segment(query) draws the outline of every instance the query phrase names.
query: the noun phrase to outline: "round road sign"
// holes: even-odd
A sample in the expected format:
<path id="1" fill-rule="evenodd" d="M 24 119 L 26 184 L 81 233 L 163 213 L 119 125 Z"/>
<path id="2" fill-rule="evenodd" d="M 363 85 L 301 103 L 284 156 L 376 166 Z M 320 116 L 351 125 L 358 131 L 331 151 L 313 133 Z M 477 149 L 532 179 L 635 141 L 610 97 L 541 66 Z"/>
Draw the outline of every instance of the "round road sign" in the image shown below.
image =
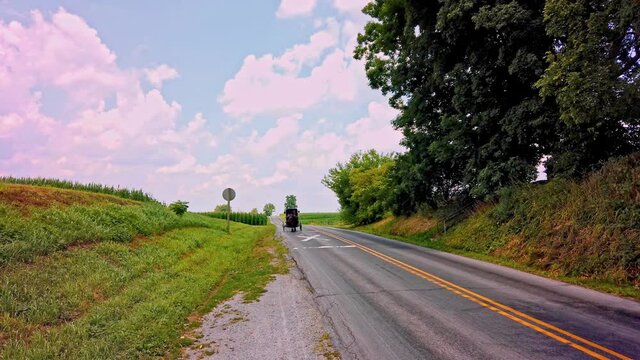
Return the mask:
<path id="1" fill-rule="evenodd" d="M 224 200 L 228 201 L 232 201 L 235 197 L 236 195 L 235 191 L 231 188 L 226 188 L 222 193 Z"/>

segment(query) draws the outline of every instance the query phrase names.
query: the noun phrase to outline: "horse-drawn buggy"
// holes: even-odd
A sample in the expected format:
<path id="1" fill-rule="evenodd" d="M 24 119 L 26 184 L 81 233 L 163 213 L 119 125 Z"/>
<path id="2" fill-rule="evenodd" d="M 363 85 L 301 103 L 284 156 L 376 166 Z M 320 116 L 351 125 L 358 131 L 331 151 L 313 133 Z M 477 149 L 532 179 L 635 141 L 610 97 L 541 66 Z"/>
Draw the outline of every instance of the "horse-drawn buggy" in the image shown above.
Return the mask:
<path id="1" fill-rule="evenodd" d="M 295 232 L 298 228 L 302 231 L 302 225 L 300 221 L 299 220 L 299 213 L 297 209 L 295 208 L 290 208 L 285 210 L 285 220 L 283 223 L 283 231 L 287 230 L 286 229 L 286 228 L 290 228 L 292 232 Z"/>

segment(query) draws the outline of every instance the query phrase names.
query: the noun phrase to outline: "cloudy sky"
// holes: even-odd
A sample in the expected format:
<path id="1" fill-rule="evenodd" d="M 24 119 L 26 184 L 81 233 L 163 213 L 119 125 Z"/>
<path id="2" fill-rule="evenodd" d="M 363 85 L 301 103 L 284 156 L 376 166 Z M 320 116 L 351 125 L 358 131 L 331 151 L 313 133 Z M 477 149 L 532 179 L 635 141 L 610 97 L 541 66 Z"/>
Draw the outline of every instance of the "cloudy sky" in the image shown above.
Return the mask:
<path id="1" fill-rule="evenodd" d="M 222 202 L 221 193 L 225 187 L 234 187 L 238 194 L 234 207 L 246 211 L 272 201 L 280 211 L 286 194 L 296 194 L 301 211 L 333 211 L 339 209 L 334 194 L 319 183 L 327 170 L 359 150 L 374 148 L 386 152 L 403 150 L 398 144 L 402 136 L 389 125 L 396 113 L 378 91 L 369 89 L 362 63 L 351 58 L 357 35 L 368 19 L 359 11 L 367 0 L 304 0 L 102 1 L 0 0 L 0 175 L 53 177 L 143 189 L 166 203 L 179 199 L 189 201 L 193 210 L 208 210 Z"/>

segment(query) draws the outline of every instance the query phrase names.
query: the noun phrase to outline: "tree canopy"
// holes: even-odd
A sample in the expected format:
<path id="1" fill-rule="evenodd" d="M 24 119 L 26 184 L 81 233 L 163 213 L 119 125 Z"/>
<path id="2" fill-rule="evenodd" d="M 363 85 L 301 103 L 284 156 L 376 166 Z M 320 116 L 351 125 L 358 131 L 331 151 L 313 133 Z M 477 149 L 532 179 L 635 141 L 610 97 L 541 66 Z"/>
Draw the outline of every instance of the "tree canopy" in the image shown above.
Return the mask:
<path id="1" fill-rule="evenodd" d="M 267 215 L 265 216 L 270 216 L 274 213 L 275 209 L 275 205 L 271 203 L 268 203 L 264 205 L 263 210 L 263 214 Z"/>
<path id="2" fill-rule="evenodd" d="M 230 206 L 227 204 L 220 204 L 215 207 L 214 212 L 230 212 L 231 210 Z"/>
<path id="3" fill-rule="evenodd" d="M 287 195 L 285 199 L 285 202 L 284 207 L 286 211 L 286 209 L 297 208 L 297 199 L 295 195 Z"/>
<path id="4" fill-rule="evenodd" d="M 402 131 L 407 152 L 398 156 L 388 175 L 391 183 L 389 204 L 395 213 L 412 213 L 423 203 L 435 208 L 456 199 L 468 198 L 487 199 L 503 187 L 535 180 L 540 161 L 547 158 L 548 176 L 582 176 L 612 156 L 624 155 L 638 148 L 638 110 L 640 103 L 638 96 L 638 29 L 640 14 L 637 1 L 631 0 L 588 1 L 550 0 L 488 1 L 477 2 L 465 0 L 373 0 L 362 10 L 372 18 L 359 35 L 354 57 L 364 60 L 370 85 L 389 97 L 390 104 L 401 113 L 392 123 Z M 338 198 L 351 199 L 351 195 L 344 197 L 339 191 L 351 191 L 339 174 L 345 170 L 339 166 L 330 175 Z M 349 200 L 344 200 L 347 214 L 351 212 Z"/>
<path id="5" fill-rule="evenodd" d="M 394 162 L 393 156 L 378 153 L 374 149 L 366 152 L 359 152 L 351 156 L 350 160 L 344 164 L 339 163 L 323 178 L 322 183 L 335 193 L 341 206 L 341 217 L 348 222 L 360 224 L 372 222 L 381 219 L 387 207 L 387 200 L 390 187 L 388 180 L 388 173 Z"/>

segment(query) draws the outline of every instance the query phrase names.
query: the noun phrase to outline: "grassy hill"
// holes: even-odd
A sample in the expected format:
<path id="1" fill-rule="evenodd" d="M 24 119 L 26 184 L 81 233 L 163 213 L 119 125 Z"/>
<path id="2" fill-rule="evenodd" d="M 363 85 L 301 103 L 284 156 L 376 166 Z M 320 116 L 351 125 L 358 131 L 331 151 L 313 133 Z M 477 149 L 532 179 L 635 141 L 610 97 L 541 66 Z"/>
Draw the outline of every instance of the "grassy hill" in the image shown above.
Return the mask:
<path id="1" fill-rule="evenodd" d="M 225 221 L 191 213 L 179 217 L 156 201 L 137 201 L 100 192 L 91 192 L 0 182 L 0 359 L 69 358 L 120 358 L 177 357 L 181 347 L 190 344 L 183 336 L 202 314 L 237 291 L 244 291 L 249 299 L 258 297 L 273 273 L 286 271 L 282 246 L 273 239 L 274 226 L 254 226 L 232 223 L 232 235 L 226 235 Z"/>
<path id="2" fill-rule="evenodd" d="M 640 299 L 640 153 L 626 158 L 612 162 L 586 179 L 579 182 L 556 179 L 542 185 L 532 184 L 504 191 L 498 202 L 481 205 L 471 215 L 443 235 L 440 221 L 430 216 L 416 216 L 409 218 L 388 218 L 378 223 L 363 227 L 366 231 L 392 236 L 421 245 L 459 253 L 500 263 L 587 286 Z"/>

